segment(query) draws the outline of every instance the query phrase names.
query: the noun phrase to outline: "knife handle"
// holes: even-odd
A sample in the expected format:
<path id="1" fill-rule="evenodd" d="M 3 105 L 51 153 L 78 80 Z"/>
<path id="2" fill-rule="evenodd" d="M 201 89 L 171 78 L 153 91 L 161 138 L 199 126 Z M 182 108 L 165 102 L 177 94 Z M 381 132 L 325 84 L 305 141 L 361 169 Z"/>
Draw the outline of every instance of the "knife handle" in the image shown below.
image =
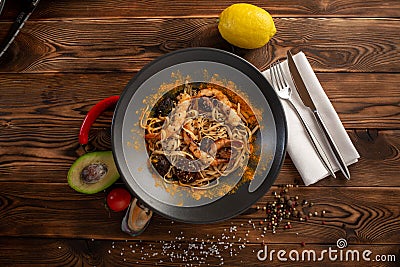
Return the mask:
<path id="1" fill-rule="evenodd" d="M 326 170 L 330 173 L 332 177 L 336 178 L 336 176 L 328 158 L 325 153 L 325 152 L 322 147 L 317 138 L 316 138 L 308 124 L 304 120 L 294 104 L 291 100 L 288 100 L 288 102 L 296 114 L 303 126 L 306 131 L 311 142 Z"/>
<path id="2" fill-rule="evenodd" d="M 340 169 L 344 176 L 349 180 L 350 178 L 350 173 L 345 162 L 334 141 L 328 130 L 319 113 L 316 109 L 313 112 L 318 122 L 318 123 L 322 129 L 327 140 L 329 144 L 330 149 L 333 154 L 336 161 L 339 166 Z"/>

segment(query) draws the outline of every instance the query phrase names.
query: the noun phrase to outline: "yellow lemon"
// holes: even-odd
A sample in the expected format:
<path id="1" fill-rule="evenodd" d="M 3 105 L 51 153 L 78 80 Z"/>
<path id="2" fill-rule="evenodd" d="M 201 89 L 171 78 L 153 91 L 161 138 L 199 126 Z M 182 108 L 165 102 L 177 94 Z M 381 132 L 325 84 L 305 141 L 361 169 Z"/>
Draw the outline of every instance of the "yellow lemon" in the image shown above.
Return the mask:
<path id="1" fill-rule="evenodd" d="M 276 29 L 271 15 L 263 9 L 254 5 L 243 3 L 237 3 L 239 4 L 234 4 L 228 7 L 220 14 L 218 26 L 219 31 L 223 38 L 230 43 L 240 48 L 251 49 L 262 47 L 273 37 L 276 32 Z"/>

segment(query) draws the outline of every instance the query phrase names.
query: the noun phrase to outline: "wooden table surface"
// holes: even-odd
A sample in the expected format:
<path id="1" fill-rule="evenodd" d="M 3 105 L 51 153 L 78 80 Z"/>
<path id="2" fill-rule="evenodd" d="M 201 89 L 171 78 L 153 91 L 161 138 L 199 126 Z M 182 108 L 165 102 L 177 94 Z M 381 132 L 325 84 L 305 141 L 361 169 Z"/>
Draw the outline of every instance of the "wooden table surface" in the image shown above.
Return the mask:
<path id="1" fill-rule="evenodd" d="M 220 37 L 217 28 L 217 19 L 220 12 L 235 1 L 186 0 L 114 1 L 42 0 L 35 11 L 0 62 L 0 266 L 155 266 L 214 266 L 223 264 L 227 266 L 320 266 L 321 262 L 279 261 L 276 254 L 278 250 L 293 251 L 315 250 L 319 257 L 323 250 L 338 249 L 337 241 L 343 237 L 349 245 L 340 251 L 359 250 L 360 261 L 330 260 L 327 255 L 322 259 L 327 266 L 400 266 L 400 260 L 400 106 L 400 2 L 396 0 L 376 1 L 362 0 L 322 0 L 250 1 L 269 11 L 274 17 L 277 33 L 265 47 L 254 50 L 245 50 L 232 47 Z M 220 48 L 240 55 L 262 70 L 275 60 L 284 58 L 287 50 L 304 51 L 344 125 L 361 156 L 360 161 L 350 167 L 352 178 L 347 182 L 340 173 L 337 179 L 328 178 L 306 188 L 289 157 L 285 161 L 280 174 L 271 190 L 244 214 L 223 222 L 207 225 L 195 225 L 172 221 L 155 214 L 147 230 L 139 237 L 133 238 L 121 232 L 120 223 L 124 213 L 109 212 L 104 206 L 105 192 L 89 195 L 77 193 L 68 186 L 66 177 L 69 167 L 83 152 L 78 143 L 78 132 L 85 114 L 96 103 L 106 97 L 120 94 L 128 82 L 143 66 L 159 56 L 178 49 L 198 46 L 206 46 Z M 293 229 L 283 229 L 283 223 L 273 235 L 269 230 L 264 235 L 261 223 L 266 217 L 263 207 L 274 199 L 272 192 L 287 184 L 299 185 L 290 189 L 290 195 L 315 204 L 309 211 L 326 211 L 325 217 L 314 216 L 305 221 L 290 220 Z M 109 150 L 111 112 L 106 112 L 91 130 L 90 143 L 100 150 Z M 19 11 L 22 0 L 8 1 L 0 18 L 0 37 L 4 37 Z M 274 249 L 273 260 L 260 261 L 256 255 L 266 244 L 269 252 Z M 365 261 L 360 254 L 367 249 L 371 251 L 370 262 Z"/>

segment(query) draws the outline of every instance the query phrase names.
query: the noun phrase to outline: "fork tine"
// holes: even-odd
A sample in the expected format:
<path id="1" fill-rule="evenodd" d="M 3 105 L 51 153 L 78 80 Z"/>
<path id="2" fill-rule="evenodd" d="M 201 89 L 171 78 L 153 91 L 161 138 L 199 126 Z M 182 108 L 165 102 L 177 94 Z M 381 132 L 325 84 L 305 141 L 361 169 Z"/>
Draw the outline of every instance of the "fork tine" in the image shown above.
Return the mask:
<path id="1" fill-rule="evenodd" d="M 278 65 L 280 72 L 280 74 L 282 79 L 283 85 L 284 87 L 288 86 L 288 85 L 284 76 L 284 72 L 281 66 L 281 64 Z"/>
<path id="2" fill-rule="evenodd" d="M 275 77 L 273 72 L 274 64 L 275 63 L 271 63 L 270 66 L 270 75 L 271 83 L 273 84 L 271 84 L 274 89 L 275 87 L 275 83 L 274 81 Z"/>
<path id="3" fill-rule="evenodd" d="M 282 70 L 280 66 L 280 61 L 278 60 L 275 65 L 275 73 L 277 82 L 277 84 L 279 80 L 279 88 L 280 90 L 285 88 L 286 86 L 286 84 L 285 79 L 284 79 Z"/>
<path id="4" fill-rule="evenodd" d="M 279 70 L 278 72 L 277 66 L 280 64 L 279 59 L 278 61 L 272 64 L 270 70 L 271 68 L 270 75 L 271 73 L 271 78 L 273 85 L 273 87 L 279 90 L 279 91 L 283 89 L 282 83 L 280 79 Z"/>
<path id="5" fill-rule="evenodd" d="M 277 62 L 273 63 L 271 69 L 270 74 L 271 72 L 271 77 L 273 84 L 274 88 L 278 89 L 279 91 L 281 90 L 281 86 L 280 86 L 278 77 L 277 76 L 276 66 Z"/>

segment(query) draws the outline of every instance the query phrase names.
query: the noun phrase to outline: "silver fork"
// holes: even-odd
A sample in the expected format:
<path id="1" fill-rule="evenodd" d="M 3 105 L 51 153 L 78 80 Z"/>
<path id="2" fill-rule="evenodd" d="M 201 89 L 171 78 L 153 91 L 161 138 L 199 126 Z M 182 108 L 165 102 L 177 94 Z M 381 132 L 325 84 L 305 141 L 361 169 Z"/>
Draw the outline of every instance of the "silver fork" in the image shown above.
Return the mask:
<path id="1" fill-rule="evenodd" d="M 325 152 L 313 133 L 309 125 L 305 122 L 294 103 L 292 99 L 292 91 L 285 77 L 281 66 L 279 60 L 277 62 L 270 65 L 270 74 L 272 86 L 277 89 L 277 93 L 280 98 L 286 100 L 294 111 L 301 122 L 307 133 L 309 138 L 313 145 L 313 146 L 322 162 L 324 166 L 333 177 L 336 178 L 334 171 Z"/>

